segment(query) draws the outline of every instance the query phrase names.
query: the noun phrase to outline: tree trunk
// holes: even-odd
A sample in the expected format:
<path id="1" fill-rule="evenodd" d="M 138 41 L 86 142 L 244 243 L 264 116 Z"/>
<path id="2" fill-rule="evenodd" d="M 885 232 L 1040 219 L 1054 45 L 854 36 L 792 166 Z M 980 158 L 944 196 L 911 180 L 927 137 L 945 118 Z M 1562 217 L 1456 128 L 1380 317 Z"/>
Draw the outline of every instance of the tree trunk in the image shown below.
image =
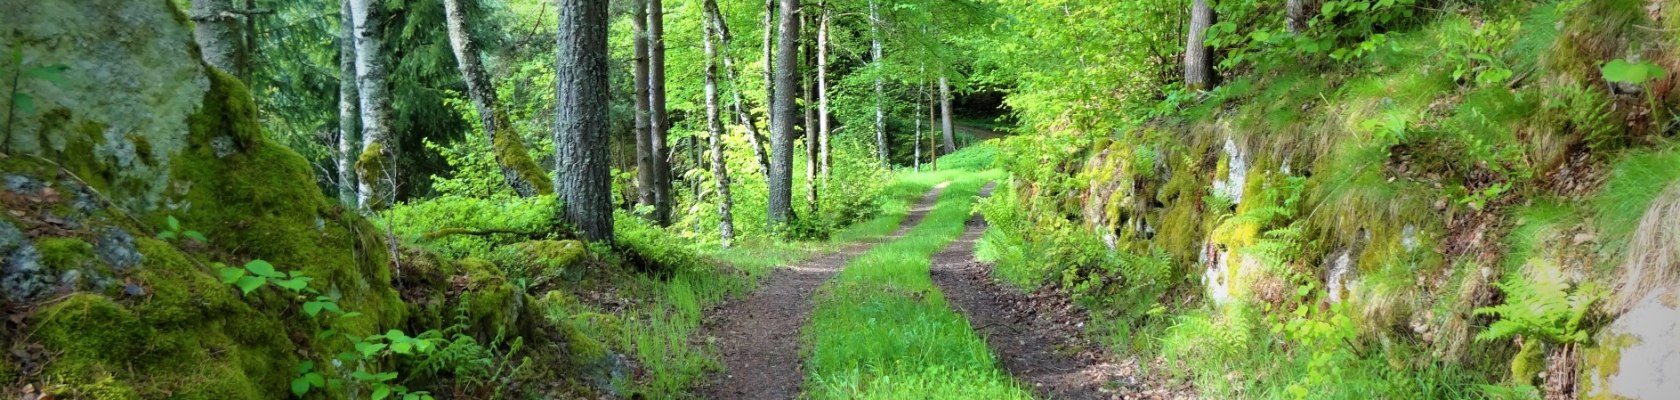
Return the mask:
<path id="1" fill-rule="evenodd" d="M 880 20 L 876 1 L 872 0 L 869 2 L 870 14 L 871 48 L 872 66 L 877 70 L 874 82 L 875 100 L 874 108 L 875 114 L 875 130 L 878 159 L 881 166 L 889 166 L 890 162 L 887 142 L 885 112 L 882 104 L 884 100 L 883 63 L 883 49 L 879 30 Z"/>
<path id="2" fill-rule="evenodd" d="M 649 85 L 649 50 L 647 32 L 647 0 L 636 0 L 632 2 L 633 13 L 632 24 L 634 45 L 633 76 L 634 131 L 637 172 L 637 205 L 655 207 L 656 201 L 654 189 L 656 185 L 656 169 L 653 163 L 654 159 L 651 142 L 651 133 Z"/>
<path id="3" fill-rule="evenodd" d="M 374 14 L 372 0 L 351 0 L 356 36 L 356 67 L 358 74 L 358 91 L 361 115 L 362 137 L 362 149 L 357 161 L 358 179 L 358 203 L 364 209 L 379 209 L 393 201 L 395 194 L 395 177 L 393 165 L 395 161 L 395 147 L 392 140 L 390 126 L 391 115 L 389 91 L 386 82 L 387 74 L 382 52 L 380 18 Z"/>
<path id="4" fill-rule="evenodd" d="M 748 112 L 739 89 L 739 81 L 734 68 L 732 58 L 728 52 L 732 38 L 725 22 L 722 17 L 715 0 L 705 0 L 704 7 L 716 36 L 723 51 L 720 52 L 722 64 L 726 79 L 731 82 L 732 107 L 737 115 L 739 122 L 746 127 L 750 146 L 761 169 L 761 173 L 768 173 L 769 167 L 769 162 L 762 144 L 764 140 L 756 125 L 755 116 Z"/>
<path id="5" fill-rule="evenodd" d="M 242 43 L 244 39 L 241 33 L 240 15 L 236 13 L 230 0 L 192 0 L 190 18 L 194 23 L 194 38 L 200 48 L 203 60 L 208 64 L 236 76 L 245 76 L 245 54 Z"/>
<path id="6" fill-rule="evenodd" d="M 926 98 L 928 105 L 929 130 L 931 131 L 936 124 L 936 111 L 939 107 L 939 103 L 934 97 L 935 91 L 930 89 Z M 928 139 L 929 143 L 928 148 L 929 149 L 930 167 L 934 172 L 938 170 L 937 162 L 940 152 L 940 148 L 935 144 L 936 138 L 930 133 Z"/>
<path id="7" fill-rule="evenodd" d="M 829 5 L 825 2 L 822 7 L 817 36 L 817 86 L 818 108 L 818 141 L 819 153 L 818 160 L 820 172 L 825 190 L 831 173 L 831 160 L 830 143 L 831 121 L 829 110 L 829 99 L 827 74 L 828 52 L 828 42 L 830 19 Z"/>
<path id="8" fill-rule="evenodd" d="M 805 138 L 806 156 L 806 197 L 808 210 L 806 214 L 814 216 L 818 209 L 818 166 L 819 162 L 817 124 L 817 111 L 815 107 L 815 87 L 812 74 L 802 74 L 803 78 L 801 102 L 804 113 L 804 123 L 803 130 Z M 815 62 L 815 51 L 811 37 L 807 35 L 802 42 L 804 65 L 807 71 L 813 70 Z M 801 11 L 803 26 L 808 30 L 816 24 L 812 24 L 813 14 Z M 815 36 L 810 31 L 806 33 Z"/>
<path id="9" fill-rule="evenodd" d="M 1192 90 L 1205 90 L 1211 85 L 1212 71 L 1209 49 L 1206 45 L 1206 31 L 1214 22 L 1214 16 L 1213 11 L 1206 0 L 1193 0 L 1190 23 L 1184 60 L 1184 82 L 1186 87 Z"/>
<path id="10" fill-rule="evenodd" d="M 777 13 L 777 0 L 765 0 L 766 10 L 762 25 L 763 29 L 763 57 L 764 61 L 763 74 L 766 94 L 765 104 L 769 105 L 773 103 L 776 91 L 773 73 L 774 57 L 774 38 L 776 28 L 773 24 Z M 766 115 L 769 125 L 774 126 L 777 116 L 774 110 L 769 110 Z"/>
<path id="11" fill-rule="evenodd" d="M 444 0 L 446 25 L 452 49 L 457 60 L 458 68 L 467 85 L 467 91 L 478 113 L 494 159 L 501 171 L 505 182 L 522 198 L 552 193 L 552 182 L 547 178 L 545 173 L 531 157 L 520 135 L 512 129 L 512 125 L 506 113 L 499 104 L 496 91 L 480 60 L 477 46 L 470 36 L 466 26 L 465 16 L 459 0 Z"/>
<path id="12" fill-rule="evenodd" d="M 666 76 L 666 65 L 662 0 L 648 0 L 649 23 L 649 83 L 651 135 L 650 143 L 655 171 L 655 221 L 662 226 L 670 226 L 673 205 L 671 155 L 667 140 L 669 128 L 669 119 L 667 113 Z"/>
<path id="13" fill-rule="evenodd" d="M 1286 26 L 1291 34 L 1299 35 L 1306 29 L 1307 23 L 1310 17 L 1307 12 L 1307 8 L 1304 0 L 1287 0 L 1285 5 L 1286 15 Z"/>
<path id="14" fill-rule="evenodd" d="M 554 136 L 558 171 L 556 185 L 565 221 L 575 225 L 587 239 L 609 243 L 613 241 L 613 217 L 608 145 L 608 114 L 609 100 L 608 69 L 608 2 L 600 0 L 556 0 L 558 15 L 556 71 L 556 128 Z"/>
<path id="15" fill-rule="evenodd" d="M 797 15 L 800 0 L 780 0 L 778 39 L 776 63 L 774 74 L 774 96 L 771 103 L 772 147 L 770 178 L 768 184 L 768 218 L 772 231 L 781 232 L 791 219 L 791 188 L 793 145 L 795 137 L 794 125 L 796 117 L 794 96 L 797 92 L 798 78 L 798 38 L 800 30 L 800 22 Z"/>
<path id="16" fill-rule="evenodd" d="M 360 145 L 357 80 L 354 21 L 350 0 L 341 0 L 340 76 L 339 99 L 339 132 L 336 149 L 336 160 L 338 197 L 341 202 L 351 208 L 358 208 L 355 162 Z"/>
<path id="17" fill-rule="evenodd" d="M 946 154 L 954 153 L 956 149 L 953 130 L 952 101 L 948 80 L 946 76 L 942 75 L 938 79 L 940 100 L 939 101 L 942 117 L 943 145 L 943 152 Z"/>
<path id="18" fill-rule="evenodd" d="M 723 127 L 719 109 L 717 52 L 712 35 L 714 28 L 709 24 L 703 24 L 703 46 L 705 57 L 704 96 L 712 173 L 716 184 L 717 201 L 720 220 L 719 231 L 720 245 L 725 248 L 730 247 L 734 238 L 733 206 L 729 180 L 722 141 Z M 716 0 L 708 0 L 708 13 L 716 6 L 710 3 Z"/>
<path id="19" fill-rule="evenodd" d="M 920 102 L 918 100 L 915 113 L 918 116 L 914 118 L 914 123 L 915 127 L 913 141 L 913 170 L 917 172 L 921 172 L 921 158 L 922 148 L 920 143 L 922 134 L 920 121 L 919 117 L 921 110 Z"/>

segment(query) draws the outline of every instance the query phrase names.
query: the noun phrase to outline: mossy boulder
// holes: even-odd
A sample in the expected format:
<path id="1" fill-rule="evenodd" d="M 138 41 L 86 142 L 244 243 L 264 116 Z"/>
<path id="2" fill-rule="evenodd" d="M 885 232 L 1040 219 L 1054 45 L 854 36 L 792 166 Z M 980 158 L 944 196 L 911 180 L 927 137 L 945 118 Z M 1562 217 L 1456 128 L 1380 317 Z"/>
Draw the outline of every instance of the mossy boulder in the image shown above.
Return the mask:
<path id="1" fill-rule="evenodd" d="M 338 299 L 340 307 L 363 317 L 336 319 L 332 327 L 343 333 L 364 335 L 403 325 L 408 309 L 393 289 L 386 242 L 372 223 L 321 195 L 306 159 L 262 134 L 251 95 L 237 79 L 202 63 L 185 16 L 169 1 L 138 1 L 103 4 L 57 0 L 40 1 L 0 0 L 19 23 L 7 26 L 27 65 L 68 65 L 63 84 L 27 80 L 18 88 L 36 100 L 38 112 L 18 112 L 0 159 L 0 204 L 9 210 L 0 220 L 0 265 L 5 302 L 34 308 L 24 323 L 22 341 L 40 345 L 52 358 L 40 374 L 18 378 L 62 393 L 61 397 L 103 399 L 177 398 L 190 399 L 270 399 L 286 393 L 300 355 L 336 354 L 348 344 L 313 339 L 322 326 L 298 313 L 296 300 L 271 286 L 244 296 L 218 279 L 213 260 L 235 265 L 262 258 L 284 271 L 299 271 L 314 279 L 309 287 Z M 209 238 L 208 243 L 153 240 L 171 216 Z"/>

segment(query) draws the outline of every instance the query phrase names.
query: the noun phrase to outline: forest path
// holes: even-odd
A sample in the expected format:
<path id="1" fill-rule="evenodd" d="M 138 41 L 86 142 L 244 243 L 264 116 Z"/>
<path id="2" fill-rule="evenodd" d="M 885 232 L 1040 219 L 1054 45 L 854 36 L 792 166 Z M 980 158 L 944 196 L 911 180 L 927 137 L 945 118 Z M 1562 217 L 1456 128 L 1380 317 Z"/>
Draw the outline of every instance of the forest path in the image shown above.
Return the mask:
<path id="1" fill-rule="evenodd" d="M 935 186 L 914 205 L 897 230 L 890 236 L 851 245 L 839 251 L 803 262 L 797 265 L 774 270 L 749 297 L 725 304 L 714 310 L 703 323 L 701 337 L 714 338 L 726 371 L 698 391 L 700 397 L 712 399 L 791 399 L 798 397 L 804 377 L 800 353 L 800 329 L 806 322 L 814 306 L 812 299 L 817 288 L 834 276 L 854 257 L 867 251 L 876 244 L 902 237 L 921 221 L 931 211 L 949 181 Z"/>
<path id="2" fill-rule="evenodd" d="M 1080 318 L 1068 314 L 1068 309 L 1046 310 L 1043 305 L 1012 289 L 1001 286 L 990 278 L 991 266 L 975 259 L 976 243 L 988 226 L 981 215 L 975 215 L 969 219 L 963 236 L 932 257 L 930 272 L 933 282 L 945 296 L 951 307 L 967 318 L 976 331 L 982 335 L 1004 369 L 1041 396 L 1058 399 L 1106 399 L 1116 396 L 1103 389 L 1106 382 L 1125 377 L 1127 368 L 1111 363 L 1097 351 L 1078 337 L 1078 327 L 1069 322 Z M 980 197 L 989 196 L 996 183 L 981 189 Z"/>

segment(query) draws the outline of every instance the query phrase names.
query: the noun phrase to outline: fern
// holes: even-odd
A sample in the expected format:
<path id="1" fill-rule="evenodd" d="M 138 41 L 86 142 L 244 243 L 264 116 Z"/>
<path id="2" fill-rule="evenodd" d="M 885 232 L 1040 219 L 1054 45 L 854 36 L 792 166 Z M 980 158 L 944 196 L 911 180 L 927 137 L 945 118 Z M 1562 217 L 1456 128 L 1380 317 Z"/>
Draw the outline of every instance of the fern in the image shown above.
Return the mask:
<path id="1" fill-rule="evenodd" d="M 1558 266 L 1548 261 L 1530 261 L 1536 265 L 1531 278 L 1517 275 L 1496 284 L 1507 296 L 1505 304 L 1475 309 L 1474 315 L 1494 315 L 1500 318 L 1475 337 L 1479 341 L 1493 341 L 1519 335 L 1541 339 L 1553 343 L 1584 343 L 1589 339 L 1587 331 L 1581 328 L 1581 324 L 1593 305 L 1604 298 L 1606 294 L 1602 286 L 1590 282 L 1579 285 L 1572 291 Z"/>

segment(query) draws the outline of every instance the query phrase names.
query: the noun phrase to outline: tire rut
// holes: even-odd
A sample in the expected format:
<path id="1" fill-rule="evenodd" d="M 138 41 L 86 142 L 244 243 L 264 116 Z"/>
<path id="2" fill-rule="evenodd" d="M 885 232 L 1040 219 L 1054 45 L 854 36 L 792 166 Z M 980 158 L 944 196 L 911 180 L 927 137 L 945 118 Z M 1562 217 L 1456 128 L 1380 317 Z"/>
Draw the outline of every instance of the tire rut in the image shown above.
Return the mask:
<path id="1" fill-rule="evenodd" d="M 699 397 L 714 399 L 793 399 L 798 397 L 804 377 L 800 352 L 800 331 L 814 307 L 812 300 L 817 288 L 835 275 L 854 257 L 867 251 L 877 244 L 901 237 L 922 221 L 950 182 L 945 182 L 934 187 L 915 204 L 895 232 L 887 237 L 851 245 L 839 251 L 806 261 L 794 266 L 776 269 L 759 286 L 757 291 L 745 298 L 727 303 L 715 309 L 702 326 L 701 338 L 715 338 L 725 371 L 698 391 Z"/>
<path id="2" fill-rule="evenodd" d="M 1102 399 L 1114 397 L 1113 393 L 1104 393 L 1103 386 L 1115 373 L 1116 366 L 1079 349 L 1088 347 L 1076 337 L 1071 337 L 1053 321 L 1029 309 L 1020 309 L 1015 305 L 1024 304 L 1026 296 L 993 283 L 990 277 L 990 265 L 975 260 L 975 244 L 987 226 L 983 218 L 976 214 L 968 222 L 964 235 L 933 257 L 930 275 L 953 309 L 964 315 L 977 332 L 983 336 L 1005 370 L 1042 396 L 1059 399 Z M 988 184 L 979 194 L 988 197 L 996 184 Z"/>

